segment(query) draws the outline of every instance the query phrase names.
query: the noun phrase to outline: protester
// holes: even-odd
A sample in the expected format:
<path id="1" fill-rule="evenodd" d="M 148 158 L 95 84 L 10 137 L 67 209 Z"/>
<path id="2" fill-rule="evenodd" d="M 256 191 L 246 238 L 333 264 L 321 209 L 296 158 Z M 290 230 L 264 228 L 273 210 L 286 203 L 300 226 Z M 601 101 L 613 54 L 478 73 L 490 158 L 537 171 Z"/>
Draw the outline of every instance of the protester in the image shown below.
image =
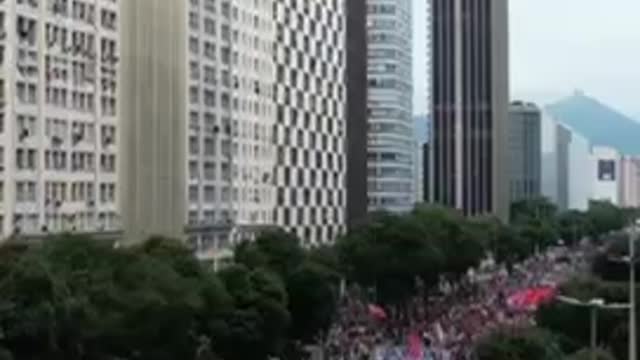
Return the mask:
<path id="1" fill-rule="evenodd" d="M 463 360 L 471 357 L 473 343 L 480 337 L 500 326 L 534 326 L 533 313 L 539 302 L 549 300 L 556 285 L 565 280 L 586 264 L 582 251 L 569 251 L 565 248 L 556 248 L 544 254 L 535 256 L 515 265 L 510 273 L 505 267 L 489 266 L 485 264 L 479 269 L 455 283 L 442 280 L 438 287 L 439 295 L 426 298 L 415 296 L 402 311 L 395 307 L 384 308 L 366 302 L 357 289 L 351 292 L 347 291 L 339 310 L 339 317 L 328 333 L 325 344 L 328 360 L 358 360 L 363 359 L 386 360 Z"/>

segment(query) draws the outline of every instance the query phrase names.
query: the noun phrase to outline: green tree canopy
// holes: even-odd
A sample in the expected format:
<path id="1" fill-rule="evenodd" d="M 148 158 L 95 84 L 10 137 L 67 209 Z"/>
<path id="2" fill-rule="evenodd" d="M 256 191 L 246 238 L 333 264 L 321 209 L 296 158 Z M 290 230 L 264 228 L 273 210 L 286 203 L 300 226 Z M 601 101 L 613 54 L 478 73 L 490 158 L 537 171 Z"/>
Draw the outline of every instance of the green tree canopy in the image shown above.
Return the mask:
<path id="1" fill-rule="evenodd" d="M 494 332 L 480 340 L 475 346 L 475 355 L 478 360 L 559 360 L 563 359 L 563 354 L 554 337 L 551 333 L 542 330 L 534 329 L 525 329 L 505 328 Z"/>
<path id="2" fill-rule="evenodd" d="M 592 351 L 591 349 L 585 348 L 569 356 L 566 360 L 593 360 Z M 594 351 L 596 351 L 595 360 L 617 360 L 612 353 L 604 349 L 599 348 Z"/>
<path id="3" fill-rule="evenodd" d="M 333 319 L 337 306 L 337 290 L 341 275 L 335 270 L 339 267 L 337 255 L 333 250 L 327 247 L 309 250 L 303 249 L 300 245 L 300 241 L 295 235 L 278 230 L 263 233 L 253 242 L 245 242 L 236 248 L 235 257 L 237 263 L 242 264 L 250 269 L 267 269 L 280 278 L 288 295 L 288 309 L 291 319 L 290 337 L 297 340 L 311 341 L 317 334 L 327 329 Z"/>

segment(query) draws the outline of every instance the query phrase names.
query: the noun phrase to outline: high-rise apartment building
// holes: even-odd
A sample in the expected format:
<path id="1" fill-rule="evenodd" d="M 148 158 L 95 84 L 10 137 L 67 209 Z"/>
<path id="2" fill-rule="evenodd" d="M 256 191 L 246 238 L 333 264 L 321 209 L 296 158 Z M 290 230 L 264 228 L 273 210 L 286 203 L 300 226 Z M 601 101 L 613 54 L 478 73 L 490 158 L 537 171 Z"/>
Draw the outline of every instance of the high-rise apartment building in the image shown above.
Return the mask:
<path id="1" fill-rule="evenodd" d="M 367 0 L 346 0 L 347 21 L 346 30 L 347 42 L 347 65 L 346 70 L 347 84 L 347 110 L 346 119 L 347 143 L 346 147 L 347 163 L 346 183 L 347 199 L 346 207 L 347 213 L 346 217 L 348 228 L 354 228 L 365 220 L 368 211 L 367 190 L 367 79 Z"/>
<path id="2" fill-rule="evenodd" d="M 126 158 L 124 168 L 126 231 L 131 239 L 142 239 L 155 233 L 183 238 L 187 234 L 190 242 L 201 256 L 209 258 L 225 255 L 232 242 L 252 237 L 256 232 L 272 226 L 281 226 L 296 233 L 310 243 L 333 240 L 344 228 L 345 118 L 345 26 L 344 1 L 260 0 L 177 0 L 168 2 L 153 0 L 136 0 L 123 3 L 123 115 Z"/>
<path id="3" fill-rule="evenodd" d="M 64 231 L 85 232 L 120 230 L 118 166 L 119 159 L 119 122 L 117 96 L 119 65 L 119 11 L 117 0 L 61 0 L 35 1 L 0 1 L 0 204 L 0 237 L 17 235 L 29 237 Z"/>
<path id="4" fill-rule="evenodd" d="M 275 29 L 273 14 L 274 1 L 222 1 L 204 0 L 161 2 L 150 0 L 137 0 L 123 4 L 124 27 L 123 40 L 125 90 L 123 94 L 126 123 L 125 210 L 130 237 L 139 240 L 156 233 L 182 237 L 186 230 L 190 242 L 202 255 L 228 248 L 229 242 L 251 236 L 257 229 L 273 224 L 273 207 L 275 203 L 272 174 L 276 155 L 273 137 L 276 109 L 274 101 L 275 70 L 273 52 Z"/>
<path id="5" fill-rule="evenodd" d="M 368 198 L 370 210 L 382 209 L 395 212 L 409 212 L 413 207 L 415 199 L 414 165 L 416 152 L 413 134 L 412 101 L 413 92 L 412 77 L 412 2 L 403 0 L 367 0 L 368 45 L 368 106 L 369 110 L 368 131 Z"/>
<path id="6" fill-rule="evenodd" d="M 506 220 L 509 212 L 508 160 L 507 151 L 509 94 L 508 73 L 508 0 L 431 0 L 431 58 L 432 146 L 431 197 L 434 202 L 460 209 L 467 215 L 492 213 Z"/>
<path id="7" fill-rule="evenodd" d="M 345 85 L 346 49 L 346 9 L 345 0 L 275 0 L 276 51 L 274 59 L 276 67 L 276 122 L 274 137 L 277 148 L 277 163 L 274 176 L 277 190 L 277 204 L 274 213 L 274 223 L 297 234 L 307 244 L 313 244 L 332 240 L 344 230 L 346 202 L 345 184 L 346 162 L 345 151 L 347 131 L 346 126 L 346 89 Z"/>
<path id="8" fill-rule="evenodd" d="M 567 126 L 562 124 L 556 124 L 556 139 L 555 156 L 557 169 L 556 174 L 557 187 L 556 194 L 556 202 L 559 209 L 564 210 L 572 209 L 579 210 L 585 210 L 588 208 L 589 200 L 593 199 L 594 191 L 594 184 L 596 180 L 594 163 L 591 152 L 592 146 L 587 139 Z"/>
<path id="9" fill-rule="evenodd" d="M 541 125 L 541 111 L 535 104 L 518 101 L 511 102 L 509 117 L 509 139 L 510 171 L 511 175 L 510 180 L 510 197 L 512 203 L 517 201 L 534 198 L 541 196 L 541 173 L 542 159 L 541 136 L 542 132 Z"/>

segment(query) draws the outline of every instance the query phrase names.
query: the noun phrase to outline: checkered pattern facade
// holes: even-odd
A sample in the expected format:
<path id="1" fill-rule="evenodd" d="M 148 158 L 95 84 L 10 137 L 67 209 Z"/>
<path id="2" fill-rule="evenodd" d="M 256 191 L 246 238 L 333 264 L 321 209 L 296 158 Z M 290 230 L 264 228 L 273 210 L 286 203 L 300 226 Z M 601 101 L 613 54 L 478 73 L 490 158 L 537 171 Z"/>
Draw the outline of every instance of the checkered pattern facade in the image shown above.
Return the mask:
<path id="1" fill-rule="evenodd" d="M 275 169 L 276 205 L 273 218 L 276 225 L 295 232 L 303 241 L 304 245 L 313 245 L 332 241 L 344 231 L 346 198 L 345 189 L 345 138 L 346 134 L 345 51 L 345 0 L 275 0 L 274 13 L 276 28 L 275 62 L 276 68 L 276 82 L 275 93 L 277 114 L 274 135 L 277 151 L 277 164 Z"/>

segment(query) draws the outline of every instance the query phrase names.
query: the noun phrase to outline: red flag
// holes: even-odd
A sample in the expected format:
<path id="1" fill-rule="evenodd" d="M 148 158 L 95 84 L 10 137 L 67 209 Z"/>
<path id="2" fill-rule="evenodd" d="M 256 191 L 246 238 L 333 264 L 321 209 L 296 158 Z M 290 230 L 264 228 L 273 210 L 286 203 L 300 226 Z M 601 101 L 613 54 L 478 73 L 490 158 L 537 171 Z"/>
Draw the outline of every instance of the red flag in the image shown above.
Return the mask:
<path id="1" fill-rule="evenodd" d="M 543 303 L 550 301 L 554 296 L 556 290 L 552 287 L 540 287 L 536 288 L 531 288 L 527 289 L 517 292 L 508 298 L 508 304 L 513 307 L 521 309 L 534 309 Z"/>
<path id="2" fill-rule="evenodd" d="M 387 315 L 385 311 L 380 306 L 373 304 L 369 304 L 368 307 L 369 315 L 378 320 L 385 320 L 387 319 Z"/>

